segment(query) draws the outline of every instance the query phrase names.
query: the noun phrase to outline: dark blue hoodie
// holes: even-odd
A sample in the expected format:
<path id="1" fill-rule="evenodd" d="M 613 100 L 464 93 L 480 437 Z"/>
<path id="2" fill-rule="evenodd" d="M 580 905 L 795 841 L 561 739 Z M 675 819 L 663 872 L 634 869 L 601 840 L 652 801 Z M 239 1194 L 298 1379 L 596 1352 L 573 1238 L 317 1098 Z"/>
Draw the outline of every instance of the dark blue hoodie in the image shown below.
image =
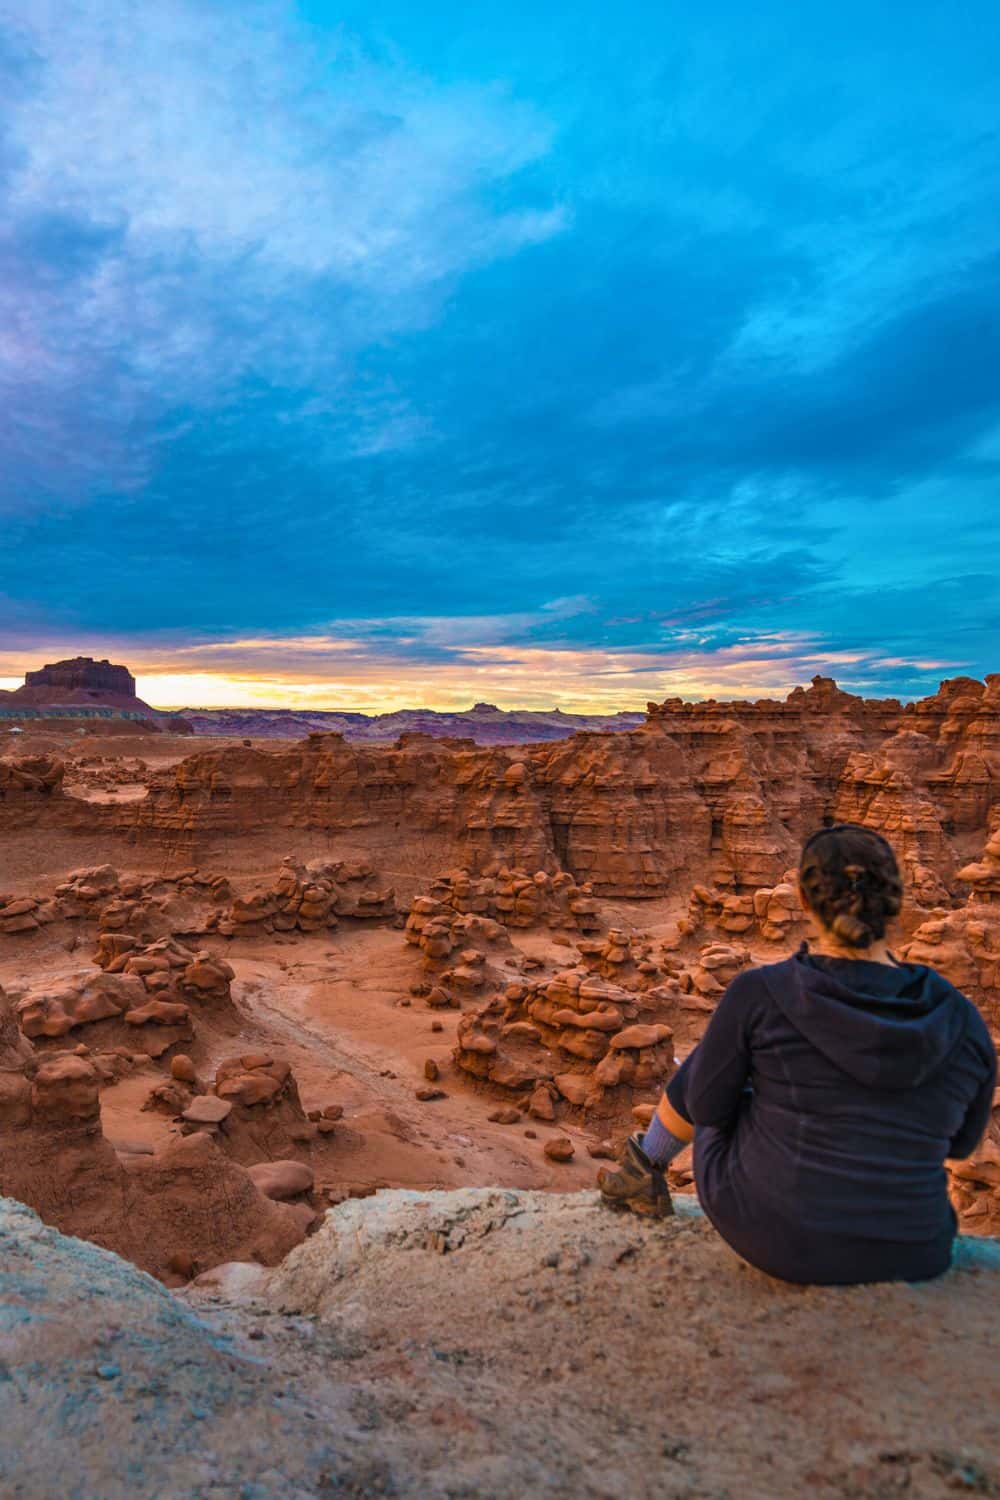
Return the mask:
<path id="1" fill-rule="evenodd" d="M 791 959 L 742 973 L 728 987 L 701 1042 L 672 1079 L 666 1092 L 675 1109 L 696 1125 L 695 1174 L 702 1206 L 721 1234 L 744 1258 L 773 1275 L 797 1282 L 828 1283 L 926 1279 L 948 1268 L 956 1221 L 947 1196 L 945 1158 L 967 1156 L 975 1149 L 989 1120 L 996 1077 L 996 1053 L 978 1010 L 943 977 L 925 966 L 820 958 L 802 952 Z"/>

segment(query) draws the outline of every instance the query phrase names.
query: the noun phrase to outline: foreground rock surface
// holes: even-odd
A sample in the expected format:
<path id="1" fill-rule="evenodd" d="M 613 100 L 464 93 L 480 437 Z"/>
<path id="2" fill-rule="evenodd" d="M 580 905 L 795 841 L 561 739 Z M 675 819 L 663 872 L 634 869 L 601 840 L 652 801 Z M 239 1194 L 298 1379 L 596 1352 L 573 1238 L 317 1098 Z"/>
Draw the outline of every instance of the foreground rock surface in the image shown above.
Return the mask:
<path id="1" fill-rule="evenodd" d="M 962 1242 L 954 1271 L 933 1285 L 830 1290 L 788 1288 L 743 1268 L 692 1210 L 660 1225 L 611 1215 L 589 1193 L 553 1194 L 477 1188 L 445 1193 L 394 1191 L 343 1204 L 275 1271 L 233 1266 L 203 1279 L 181 1300 L 109 1253 L 49 1230 L 18 1203 L 0 1203 L 0 1257 L 6 1378 L 0 1382 L 0 1490 L 15 1497 L 49 1494 L 54 1474 L 66 1476 L 66 1493 L 107 1497 L 329 1495 L 633 1497 L 878 1497 L 1000 1493 L 1000 1331 L 992 1314 L 1000 1285 L 1000 1248 L 994 1241 Z"/>
<path id="2" fill-rule="evenodd" d="M 383 1495 L 385 1466 L 358 1448 L 348 1412 L 335 1410 L 332 1384 L 321 1420 L 303 1391 L 289 1392 L 284 1378 L 217 1337 L 155 1281 L 116 1256 L 44 1226 L 30 1210 L 12 1200 L 0 1199 L 0 1419 L 5 1437 L 0 1453 L 0 1493 L 7 1497 L 69 1496 L 121 1500 L 150 1496 Z"/>

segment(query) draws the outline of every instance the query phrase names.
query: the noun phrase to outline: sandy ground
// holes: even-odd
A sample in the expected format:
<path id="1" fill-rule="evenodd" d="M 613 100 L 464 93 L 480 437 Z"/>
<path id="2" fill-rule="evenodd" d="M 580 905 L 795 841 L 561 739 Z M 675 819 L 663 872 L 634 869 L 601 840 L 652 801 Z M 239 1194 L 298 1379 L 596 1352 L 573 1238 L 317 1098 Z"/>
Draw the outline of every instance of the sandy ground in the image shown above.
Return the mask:
<path id="1" fill-rule="evenodd" d="M 495 1095 L 475 1091 L 466 1076 L 455 1073 L 450 1060 L 460 1011 L 430 1010 L 419 999 L 403 1007 L 414 972 L 413 956 L 398 931 L 370 928 L 293 941 L 278 960 L 269 944 L 236 958 L 236 992 L 292 1065 L 306 1108 L 332 1101 L 345 1106 L 345 1129 L 335 1137 L 336 1171 L 345 1181 L 370 1186 L 442 1187 L 486 1181 L 526 1187 L 590 1185 L 596 1168 L 586 1152 L 586 1143 L 596 1139 L 592 1131 L 525 1120 L 521 1126 L 503 1126 L 487 1120 L 500 1102 Z M 577 1158 L 568 1164 L 554 1164 L 542 1154 L 546 1140 L 569 1133 L 577 1142 Z M 446 1098 L 419 1103 L 414 1092 L 426 1082 L 423 1065 L 428 1058 L 437 1062 Z M 431 1030 L 436 1020 L 444 1030 Z"/>
<path id="2" fill-rule="evenodd" d="M 394 1186 L 432 1188 L 483 1182 L 562 1189 L 592 1185 L 597 1165 L 587 1154 L 587 1144 L 599 1139 L 592 1130 L 565 1121 L 553 1126 L 526 1118 L 521 1125 L 500 1125 L 487 1119 L 501 1101 L 495 1095 L 479 1091 L 452 1067 L 451 1058 L 460 1011 L 430 1010 L 419 999 L 400 1007 L 414 973 L 412 953 L 396 930 L 371 927 L 313 937 L 300 936 L 276 948 L 274 940 L 233 943 L 226 952 L 237 973 L 233 994 L 246 1021 L 242 1046 L 262 1044 L 291 1063 L 306 1110 L 341 1103 L 345 1119 L 335 1136 L 315 1146 L 318 1183 L 354 1190 Z M 167 1118 L 140 1113 L 142 1102 L 163 1073 L 148 1068 L 107 1089 L 101 1098 L 104 1130 L 114 1141 L 161 1143 L 173 1128 Z M 427 1058 L 436 1061 L 445 1098 L 424 1102 L 416 1100 Z M 242 1044 L 230 1038 L 216 1038 L 198 1065 L 207 1076 Z M 546 1140 L 568 1134 L 576 1143 L 576 1159 L 563 1165 L 544 1157 Z"/>
<path id="3" fill-rule="evenodd" d="M 571 1188 L 593 1185 L 597 1165 L 586 1151 L 599 1137 L 593 1131 L 566 1121 L 554 1126 L 526 1118 L 521 1125 L 501 1125 L 487 1120 L 502 1100 L 478 1089 L 450 1063 L 460 1011 L 428 1009 L 421 999 L 401 1007 L 416 971 L 412 952 L 396 929 L 356 925 L 323 935 L 246 939 L 214 944 L 236 968 L 233 996 L 244 1023 L 238 1036 L 219 1035 L 204 1025 L 199 1028 L 198 1068 L 210 1078 L 223 1059 L 260 1046 L 290 1062 L 306 1110 L 341 1103 L 345 1118 L 335 1135 L 317 1140 L 313 1150 L 317 1184 L 347 1192 L 394 1186 L 432 1188 L 486 1182 L 519 1187 Z M 132 1073 L 101 1091 L 104 1134 L 120 1149 L 158 1148 L 178 1129 L 167 1117 L 141 1109 L 152 1088 L 163 1079 L 163 1069 L 154 1065 Z M 0 984 L 15 995 L 23 986 L 89 966 L 91 941 L 46 929 L 40 935 L 0 944 Z M 438 1063 L 444 1098 L 423 1102 L 416 1099 L 428 1058 Z M 543 1155 L 546 1140 L 566 1134 L 577 1144 L 574 1161 L 556 1164 Z M 548 940 L 538 936 L 524 946 L 539 952 Z"/>

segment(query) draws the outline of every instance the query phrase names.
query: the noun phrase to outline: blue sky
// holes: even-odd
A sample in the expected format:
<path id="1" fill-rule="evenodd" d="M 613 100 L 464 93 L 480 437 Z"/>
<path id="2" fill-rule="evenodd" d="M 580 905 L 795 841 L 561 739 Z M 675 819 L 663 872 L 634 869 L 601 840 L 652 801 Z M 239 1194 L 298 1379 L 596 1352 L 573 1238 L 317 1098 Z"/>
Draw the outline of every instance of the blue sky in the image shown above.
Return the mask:
<path id="1" fill-rule="evenodd" d="M 919 695 L 948 675 L 1000 670 L 997 479 L 1000 471 L 1000 11 L 991 3 L 680 5 L 382 3 L 0 0 L 0 684 L 52 654 L 83 650 L 129 661 L 154 702 L 276 702 L 389 707 L 418 703 L 637 707 L 653 696 L 783 692 L 820 670 L 863 692 Z"/>

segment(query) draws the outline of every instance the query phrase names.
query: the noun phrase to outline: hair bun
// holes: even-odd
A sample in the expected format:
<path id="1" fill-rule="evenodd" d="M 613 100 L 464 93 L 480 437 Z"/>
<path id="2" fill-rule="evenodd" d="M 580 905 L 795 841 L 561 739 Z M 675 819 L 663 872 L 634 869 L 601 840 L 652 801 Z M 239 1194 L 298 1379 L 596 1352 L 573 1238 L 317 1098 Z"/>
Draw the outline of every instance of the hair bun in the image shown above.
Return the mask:
<path id="1" fill-rule="evenodd" d="M 850 913 L 843 912 L 836 915 L 831 925 L 831 931 L 841 938 L 851 946 L 860 948 L 870 946 L 874 938 L 874 934 L 869 926 L 858 917 Z"/>
<path id="2" fill-rule="evenodd" d="M 895 855 L 887 841 L 873 830 L 854 824 L 842 824 L 816 832 L 804 844 L 799 871 L 799 882 L 805 901 L 821 923 L 847 946 L 862 949 L 883 938 L 888 920 L 899 913 L 902 903 L 902 884 Z"/>

